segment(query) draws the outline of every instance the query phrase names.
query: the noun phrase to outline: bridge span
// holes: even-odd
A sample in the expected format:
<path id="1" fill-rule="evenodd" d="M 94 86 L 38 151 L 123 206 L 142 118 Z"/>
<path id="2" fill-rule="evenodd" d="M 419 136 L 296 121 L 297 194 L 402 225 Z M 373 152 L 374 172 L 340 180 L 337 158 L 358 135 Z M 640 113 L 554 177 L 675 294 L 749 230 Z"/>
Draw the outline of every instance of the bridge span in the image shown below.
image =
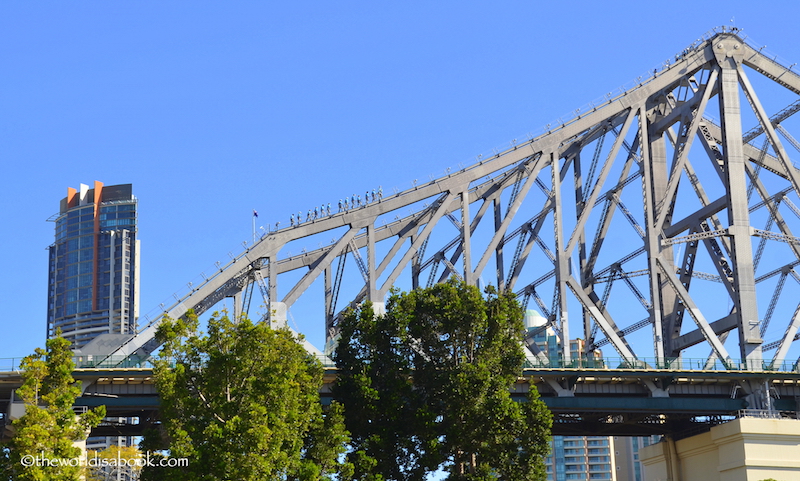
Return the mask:
<path id="1" fill-rule="evenodd" d="M 289 324 L 293 305 L 316 306 L 326 346 L 335 340 L 342 310 L 369 299 L 379 310 L 391 289 L 429 286 L 455 276 L 470 284 L 491 283 L 502 291 L 515 292 L 525 308 L 536 308 L 560 342 L 557 362 L 533 342 L 528 343 L 531 365 L 512 389 L 520 397 L 533 382 L 556 415 L 555 433 L 678 433 L 724 420 L 744 408 L 797 416 L 800 349 L 800 236 L 800 170 L 795 163 L 800 144 L 790 131 L 798 130 L 800 75 L 734 28 L 720 27 L 702 36 L 621 91 L 610 93 L 524 139 L 518 139 L 469 165 L 397 192 L 379 193 L 264 235 L 193 284 L 128 335 L 101 335 L 75 354 L 100 361 L 99 367 L 77 369 L 75 377 L 84 382 L 83 406 L 106 404 L 114 415 L 137 415 L 144 425 L 156 419 L 157 404 L 150 371 L 123 367 L 144 363 L 158 347 L 154 334 L 164 316 L 179 317 L 191 309 L 202 315 L 226 298 L 233 298 L 237 315 L 262 302 L 265 308 L 259 316 L 274 326 Z M 582 359 L 606 358 L 603 365 L 583 364 L 570 350 L 570 340 L 579 338 L 586 344 Z M 0 399 L 7 404 L 18 373 L 0 373 Z M 307 343 L 308 351 L 320 354 L 326 349 Z M 336 371 L 329 369 L 326 379 L 332 383 Z M 691 358 L 700 359 L 696 366 L 683 363 Z"/>
<path id="2" fill-rule="evenodd" d="M 227 297 L 232 297 L 238 314 L 263 303 L 263 318 L 276 325 L 288 323 L 293 305 L 317 306 L 325 344 L 335 339 L 342 310 L 368 299 L 380 307 L 391 289 L 431 285 L 455 276 L 471 284 L 486 283 L 516 293 L 526 308 L 536 307 L 560 340 L 560 358 L 570 362 L 569 340 L 583 338 L 590 354 L 604 348 L 634 366 L 644 358 L 707 357 L 710 363 L 720 358 L 731 371 L 800 360 L 800 273 L 800 237 L 800 173 L 788 148 L 800 149 L 800 143 L 792 135 L 800 108 L 800 76 L 734 28 L 720 27 L 701 37 L 620 92 L 609 94 L 534 135 L 514 140 L 491 155 L 403 191 L 370 195 L 264 235 L 209 273 L 152 316 L 141 319 L 137 333 L 102 336 L 79 353 L 105 359 L 145 359 L 159 346 L 153 336 L 163 316 L 180 317 L 190 309 L 203 314 Z M 532 354 L 545 361 L 547 356 L 531 346 Z M 324 350 L 308 344 L 311 352 Z"/>

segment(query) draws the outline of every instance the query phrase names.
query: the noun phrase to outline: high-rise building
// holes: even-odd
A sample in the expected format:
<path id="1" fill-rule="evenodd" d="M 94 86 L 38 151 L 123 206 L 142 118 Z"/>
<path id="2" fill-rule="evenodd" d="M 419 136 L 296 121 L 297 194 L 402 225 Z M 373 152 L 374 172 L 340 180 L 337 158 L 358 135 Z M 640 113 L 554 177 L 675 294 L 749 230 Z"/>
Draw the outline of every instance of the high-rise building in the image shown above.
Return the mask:
<path id="1" fill-rule="evenodd" d="M 68 188 L 66 197 L 61 200 L 59 212 L 51 218 L 55 223 L 55 241 L 49 248 L 49 260 L 47 338 L 53 337 L 59 328 L 63 337 L 71 341 L 73 349 L 79 349 L 98 335 L 106 333 L 125 334 L 134 332 L 139 311 L 139 242 L 137 238 L 137 199 L 133 196 L 131 184 L 106 186 L 95 180 L 93 189 L 82 183 L 78 189 Z"/>
<path id="2" fill-rule="evenodd" d="M 547 479 L 555 481 L 603 479 L 606 480 L 618 480 L 615 463 L 614 438 L 609 436 L 554 436 L 551 445 L 551 454 L 546 459 Z"/>
<path id="3" fill-rule="evenodd" d="M 61 200 L 59 212 L 51 218 L 55 223 L 55 241 L 49 248 L 47 338 L 53 337 L 59 328 L 63 337 L 71 341 L 73 349 L 79 349 L 101 334 L 126 334 L 135 332 L 139 309 L 139 242 L 137 238 L 137 199 L 133 196 L 131 184 L 105 186 L 96 180 L 92 189 L 82 183 L 78 189 L 68 188 L 66 197 Z M 85 449 L 100 451 L 112 445 L 132 446 L 132 439 L 124 436 L 102 437 L 88 437 Z M 109 422 L 127 422 L 128 418 L 107 418 Z M 114 479 L 129 479 L 127 476 Z"/>

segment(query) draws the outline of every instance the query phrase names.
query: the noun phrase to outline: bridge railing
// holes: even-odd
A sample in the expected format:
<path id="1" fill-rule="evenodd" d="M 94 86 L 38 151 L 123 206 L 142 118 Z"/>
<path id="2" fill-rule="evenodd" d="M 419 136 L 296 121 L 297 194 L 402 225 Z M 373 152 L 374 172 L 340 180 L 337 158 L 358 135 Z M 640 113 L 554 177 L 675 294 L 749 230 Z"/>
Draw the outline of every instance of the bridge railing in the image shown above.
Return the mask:
<path id="1" fill-rule="evenodd" d="M 111 368 L 154 368 L 154 358 L 150 358 L 139 360 L 132 357 L 122 356 L 113 356 L 108 358 L 97 358 L 77 357 L 73 358 L 77 368 L 91 369 L 92 368 L 100 369 Z M 315 356 L 325 368 L 336 367 L 327 356 Z"/>
<path id="2" fill-rule="evenodd" d="M 153 358 L 141 359 L 136 359 L 124 356 L 116 356 L 109 358 L 86 356 L 72 357 L 76 368 L 83 369 L 93 369 L 128 368 L 133 369 L 140 368 L 149 369 L 154 367 Z M 0 372 L 12 372 L 21 370 L 20 365 L 24 357 L 13 357 L 11 358 L 0 358 Z M 328 357 L 324 356 L 316 356 L 321 363 L 326 368 L 336 367 Z"/>
<path id="3" fill-rule="evenodd" d="M 23 358 L 24 357 L 14 357 L 12 358 L 0 358 L 0 372 L 7 372 L 16 371 L 20 369 L 20 364 Z"/>
<path id="4" fill-rule="evenodd" d="M 73 357 L 76 368 L 112 368 L 116 367 L 121 368 L 152 368 L 153 366 L 151 359 L 139 360 L 125 359 L 125 362 L 120 362 L 125 358 L 121 355 L 120 359 L 108 359 L 101 361 L 102 358 L 98 357 L 94 361 L 91 356 L 83 356 L 81 357 Z M 0 372 L 12 372 L 21 370 L 21 363 L 25 357 L 14 357 L 12 358 L 0 358 Z"/>
<path id="5" fill-rule="evenodd" d="M 75 362 L 76 368 L 82 368 L 87 369 L 96 368 L 100 369 L 105 368 L 154 368 L 153 358 L 137 359 L 131 356 L 113 356 L 105 358 L 101 356 L 96 357 L 88 356 L 73 357 L 73 362 Z"/>
<path id="6" fill-rule="evenodd" d="M 742 361 L 732 360 L 725 362 L 718 359 L 710 361 L 704 358 L 684 358 L 668 359 L 640 358 L 631 362 L 627 359 L 606 357 L 601 359 L 574 359 L 567 363 L 561 359 L 529 360 L 525 362 L 524 369 L 575 369 L 598 370 L 656 370 L 679 371 L 738 371 L 761 372 L 793 372 L 800 373 L 800 363 L 793 361 L 786 361 L 774 365 L 770 360 L 754 361 Z M 92 369 L 123 368 L 153 368 L 153 358 L 138 359 L 122 356 L 118 358 L 93 358 L 89 356 L 73 357 L 76 368 Z M 20 370 L 21 356 L 11 358 L 0 358 L 0 372 L 11 372 Z M 336 365 L 326 356 L 317 356 L 324 368 L 332 368 Z"/>
<path id="7" fill-rule="evenodd" d="M 746 409 L 737 411 L 736 418 L 751 418 L 774 419 L 780 419 L 782 416 L 780 412 L 775 410 L 755 409 Z"/>
<path id="8" fill-rule="evenodd" d="M 561 359 L 539 359 L 526 361 L 524 367 L 531 369 L 564 369 L 611 370 L 615 369 L 628 370 L 656 370 L 679 371 L 737 371 L 760 372 L 795 372 L 800 373 L 800 364 L 795 361 L 786 361 L 779 363 L 774 363 L 770 360 L 726 360 L 701 358 L 680 358 L 670 359 L 640 358 L 633 361 L 620 357 L 616 358 L 590 359 L 580 358 L 565 362 Z"/>

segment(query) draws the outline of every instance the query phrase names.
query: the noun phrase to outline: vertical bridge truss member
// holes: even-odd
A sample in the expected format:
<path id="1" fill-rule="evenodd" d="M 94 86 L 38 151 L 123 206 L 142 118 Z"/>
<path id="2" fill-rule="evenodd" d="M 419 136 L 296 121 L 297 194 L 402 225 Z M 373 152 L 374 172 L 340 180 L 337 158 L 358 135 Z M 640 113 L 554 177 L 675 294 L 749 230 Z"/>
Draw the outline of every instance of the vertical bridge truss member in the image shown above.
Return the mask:
<path id="1" fill-rule="evenodd" d="M 328 340 L 334 338 L 342 309 L 370 299 L 379 310 L 393 285 L 408 288 L 439 282 L 455 276 L 471 284 L 485 281 L 535 304 L 561 339 L 585 338 L 588 351 L 609 345 L 624 362 L 668 363 L 675 358 L 701 357 L 709 362 L 722 361 L 729 369 L 754 368 L 798 361 L 793 345 L 800 325 L 796 295 L 786 294 L 800 284 L 795 268 L 800 262 L 800 240 L 790 231 L 800 217 L 796 204 L 800 193 L 800 171 L 793 164 L 784 143 L 797 144 L 787 129 L 799 109 L 800 77 L 743 40 L 735 29 L 718 33 L 685 49 L 674 61 L 630 89 L 525 142 L 514 142 L 505 150 L 445 176 L 357 207 L 270 232 L 164 312 L 175 318 L 189 309 L 203 313 L 224 298 L 242 294 L 248 306 L 260 290 L 269 307 L 266 317 L 275 324 L 285 323 L 287 310 L 299 302 L 319 302 Z M 152 338 L 160 319 L 155 319 L 110 354 L 144 357 L 158 347 Z M 294 241 L 334 238 L 329 245 L 297 255 L 287 252 Z M 790 100 L 767 110 L 762 100 L 782 95 Z M 562 342 L 561 362 L 571 361 L 570 343 Z M 770 95 L 758 96 L 754 84 Z M 322 291 L 325 298 L 306 301 Z"/>

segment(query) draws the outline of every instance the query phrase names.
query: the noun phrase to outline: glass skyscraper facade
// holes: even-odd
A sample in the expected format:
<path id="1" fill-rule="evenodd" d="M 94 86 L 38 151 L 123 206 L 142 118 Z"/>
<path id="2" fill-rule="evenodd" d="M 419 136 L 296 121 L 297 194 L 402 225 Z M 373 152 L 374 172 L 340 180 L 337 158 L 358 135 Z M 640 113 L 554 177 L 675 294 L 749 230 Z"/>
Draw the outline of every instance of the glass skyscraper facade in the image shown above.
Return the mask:
<path id="1" fill-rule="evenodd" d="M 126 334 L 135 331 L 139 308 L 139 262 L 139 243 L 137 239 L 137 199 L 133 196 L 131 184 L 105 186 L 100 182 L 94 182 L 93 189 L 82 183 L 78 189 L 68 188 L 66 197 L 61 200 L 59 212 L 51 218 L 55 223 L 55 241 L 49 248 L 47 337 L 53 337 L 59 328 L 64 337 L 72 342 L 73 349 L 80 348 L 97 336 L 106 333 Z"/>
<path id="2" fill-rule="evenodd" d="M 619 480 L 615 463 L 614 438 L 609 436 L 554 436 L 551 445 L 551 455 L 546 459 L 547 479 L 555 481 L 580 480 Z"/>

